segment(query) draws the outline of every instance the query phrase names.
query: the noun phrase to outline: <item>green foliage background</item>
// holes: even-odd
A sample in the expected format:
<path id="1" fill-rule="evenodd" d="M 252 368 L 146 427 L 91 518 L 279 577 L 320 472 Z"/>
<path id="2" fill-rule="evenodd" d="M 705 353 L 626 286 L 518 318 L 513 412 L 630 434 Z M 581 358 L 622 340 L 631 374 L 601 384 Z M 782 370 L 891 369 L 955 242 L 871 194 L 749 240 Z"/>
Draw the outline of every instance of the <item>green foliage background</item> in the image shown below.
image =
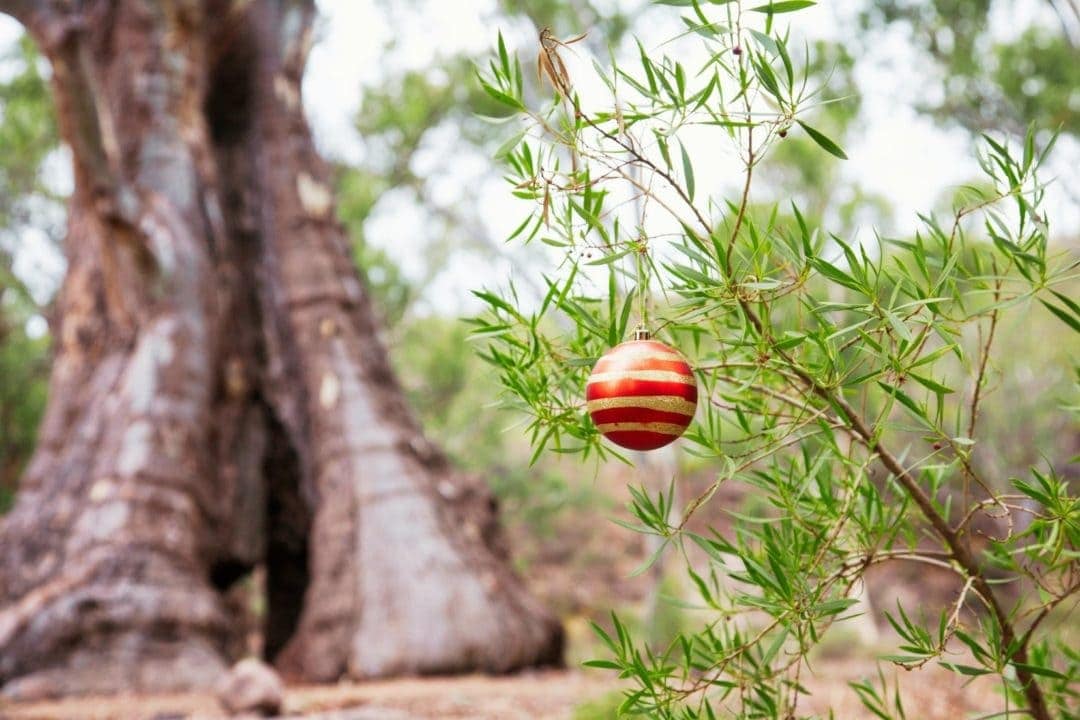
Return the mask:
<path id="1" fill-rule="evenodd" d="M 14 253 L 21 232 L 30 227 L 36 227 L 56 237 L 58 233 L 54 218 L 58 200 L 42 181 L 42 166 L 48 154 L 56 149 L 58 140 L 51 104 L 36 54 L 30 42 L 24 38 L 0 60 L 0 65 L 15 68 L 10 78 L 0 84 L 0 215 L 0 512 L 10 504 L 17 479 L 33 448 L 35 435 L 44 407 L 48 369 L 49 337 L 30 337 L 25 326 L 31 318 L 48 312 L 36 299 L 35 294 L 14 272 Z"/>
<path id="2" fill-rule="evenodd" d="M 606 651 L 585 665 L 613 671 L 629 685 L 618 715 L 667 718 L 792 718 L 805 689 L 801 674 L 827 633 L 849 616 L 874 565 L 914 562 L 945 569 L 956 584 L 952 598 L 924 598 L 883 611 L 897 637 L 897 649 L 880 659 L 912 671 L 931 663 L 963 677 L 992 677 L 1000 683 L 1004 715 L 1018 711 L 1043 720 L 1077 710 L 1080 661 L 1070 639 L 1042 624 L 1050 617 L 1067 623 L 1080 588 L 1080 501 L 1072 492 L 1077 390 L 1047 408 L 1047 427 L 1067 430 L 1062 456 L 1047 456 L 1012 476 L 987 467 L 979 422 L 1001 347 L 994 345 L 1002 318 L 1044 308 L 1061 323 L 1049 334 L 1066 346 L 1075 376 L 1080 322 L 1076 252 L 1052 244 L 1041 173 L 1059 134 L 1030 128 L 1011 143 L 999 133 L 982 133 L 981 184 L 964 185 L 949 212 L 923 214 L 914 236 L 854 240 L 842 214 L 802 211 L 797 201 L 762 204 L 753 182 L 793 131 L 836 159 L 848 159 L 840 144 L 812 124 L 835 103 L 806 51 L 800 63 L 783 16 L 816 4 L 799 0 L 745 6 L 737 1 L 656 0 L 679 9 L 686 30 L 633 56 L 593 66 L 606 88 L 587 108 L 561 57 L 576 42 L 541 33 L 540 64 L 556 98 L 536 101 L 526 90 L 521 62 L 502 37 L 479 80 L 487 95 L 517 113 L 521 129 L 499 148 L 512 195 L 535 203 L 508 240 L 545 243 L 564 256 L 539 270 L 546 288 L 538 307 L 522 303 L 515 290 L 476 293 L 487 309 L 471 321 L 511 405 L 527 416 L 534 461 L 546 451 L 603 458 L 624 457 L 605 442 L 583 408 L 582 388 L 597 357 L 626 338 L 635 321 L 688 354 L 702 392 L 696 422 L 685 435 L 685 448 L 713 468 L 715 480 L 684 506 L 675 485 L 630 487 L 628 530 L 653 540 L 645 572 L 669 551 L 697 588 L 690 601 L 713 611 L 689 628 L 674 627 L 666 647 L 613 613 L 608 624 L 592 624 Z M 710 131 L 709 143 L 733 146 L 742 166 L 743 188 L 726 196 L 697 192 L 696 172 L 711 156 L 683 139 L 702 126 Z M 727 529 L 692 527 L 694 515 L 732 482 L 749 485 L 754 495 Z M 860 681 L 850 685 L 868 711 L 881 718 L 906 717 L 900 697 L 890 704 L 887 688 Z M 682 231 L 647 222 L 647 208 Z M 689 39 L 705 52 L 683 49 Z M 1003 398 L 1007 413 L 1018 399 Z"/>

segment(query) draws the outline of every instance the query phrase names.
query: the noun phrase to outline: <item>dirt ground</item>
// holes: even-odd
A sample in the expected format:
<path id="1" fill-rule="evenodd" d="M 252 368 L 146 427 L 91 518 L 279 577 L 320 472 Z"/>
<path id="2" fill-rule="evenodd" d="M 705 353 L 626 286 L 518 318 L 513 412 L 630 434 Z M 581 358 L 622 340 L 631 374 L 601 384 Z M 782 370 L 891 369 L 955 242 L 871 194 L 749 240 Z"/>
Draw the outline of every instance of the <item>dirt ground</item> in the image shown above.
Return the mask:
<path id="1" fill-rule="evenodd" d="M 609 674 L 573 671 L 551 671 L 503 677 L 472 676 L 405 680 L 324 686 L 299 686 L 288 689 L 285 709 L 288 717 L 331 720 L 574 720 L 576 709 L 589 702 L 594 708 L 587 720 L 604 717 L 605 698 L 611 698 L 619 685 Z M 212 696 L 211 695 L 124 696 L 41 703 L 0 705 L 0 719 L 9 720 L 165 720 L 222 718 L 222 711 Z M 891 688 L 899 677 L 907 717 L 923 720 L 952 720 L 1002 709 L 1001 701 L 988 682 L 964 684 L 941 669 L 931 668 L 915 672 L 885 671 Z M 830 707 L 838 719 L 851 720 L 872 717 L 861 705 L 847 681 L 877 674 L 872 664 L 847 659 L 822 665 L 801 679 L 813 695 L 800 702 L 799 717 L 827 717 Z"/>
<path id="2" fill-rule="evenodd" d="M 580 703 L 609 692 L 616 686 L 602 675 L 552 671 L 501 677 L 471 676 L 402 680 L 317 686 L 297 686 L 288 688 L 285 706 L 286 716 L 342 720 L 412 720 L 442 718 L 449 720 L 508 720 L 514 718 L 535 718 L 539 720 L 559 720 L 572 717 L 573 709 Z M 128 696 L 74 699 L 55 702 L 0 705 L 0 718 L 7 720 L 152 720 L 206 719 L 226 717 L 213 696 L 187 694 L 182 695 Z"/>

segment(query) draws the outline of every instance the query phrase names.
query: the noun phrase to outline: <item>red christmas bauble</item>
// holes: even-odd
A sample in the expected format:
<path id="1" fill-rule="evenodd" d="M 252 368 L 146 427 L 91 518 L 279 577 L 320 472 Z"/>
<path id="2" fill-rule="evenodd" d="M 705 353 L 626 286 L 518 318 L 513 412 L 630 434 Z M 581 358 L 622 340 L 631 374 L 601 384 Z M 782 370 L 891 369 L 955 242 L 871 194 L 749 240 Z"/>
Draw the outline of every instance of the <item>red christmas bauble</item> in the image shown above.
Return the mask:
<path id="1" fill-rule="evenodd" d="M 693 419 L 697 400 L 697 384 L 690 365 L 678 351 L 663 343 L 649 339 L 637 339 L 622 343 L 605 353 L 596 363 L 586 385 L 587 410 L 600 432 L 613 443 L 625 448 L 642 451 L 663 447 L 681 436 Z"/>

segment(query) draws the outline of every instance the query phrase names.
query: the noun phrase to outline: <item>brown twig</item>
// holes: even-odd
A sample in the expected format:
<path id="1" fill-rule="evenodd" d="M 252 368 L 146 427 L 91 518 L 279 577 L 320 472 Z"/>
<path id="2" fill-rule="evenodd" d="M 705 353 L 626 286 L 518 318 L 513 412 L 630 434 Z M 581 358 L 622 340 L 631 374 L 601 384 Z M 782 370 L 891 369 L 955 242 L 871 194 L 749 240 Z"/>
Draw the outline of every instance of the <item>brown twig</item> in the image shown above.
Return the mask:
<path id="1" fill-rule="evenodd" d="M 993 343 L 999 316 L 999 310 L 995 308 L 990 314 L 990 324 L 986 341 L 982 346 L 980 362 L 973 390 L 973 396 L 969 408 L 969 421 L 967 431 L 967 437 L 973 439 L 978 416 L 978 409 L 982 394 L 982 388 L 989 359 L 991 347 Z M 1000 300 L 1001 282 L 999 278 L 995 285 L 994 298 L 995 305 Z"/>
<path id="2" fill-rule="evenodd" d="M 748 143 L 748 159 L 746 165 L 746 176 L 739 207 L 725 257 L 725 270 L 729 282 L 733 282 L 732 271 L 732 265 L 733 251 L 742 226 L 748 205 L 754 165 L 753 130 L 751 126 L 747 131 Z"/>
<path id="3" fill-rule="evenodd" d="M 1062 594 L 1045 604 L 1030 624 L 1028 628 L 1020 639 L 1020 647 L 1026 649 L 1036 628 L 1043 622 L 1052 610 L 1074 594 L 1080 591 L 1080 583 L 1076 583 L 1066 589 Z"/>

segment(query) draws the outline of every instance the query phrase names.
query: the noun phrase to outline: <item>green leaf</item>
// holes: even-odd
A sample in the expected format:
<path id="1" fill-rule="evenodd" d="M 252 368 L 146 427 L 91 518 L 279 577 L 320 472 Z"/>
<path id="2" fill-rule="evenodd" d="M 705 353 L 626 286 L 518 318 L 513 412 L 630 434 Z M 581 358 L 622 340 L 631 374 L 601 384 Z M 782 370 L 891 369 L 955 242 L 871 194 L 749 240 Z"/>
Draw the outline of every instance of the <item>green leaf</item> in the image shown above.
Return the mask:
<path id="1" fill-rule="evenodd" d="M 887 393 L 893 397 L 908 409 L 914 415 L 920 420 L 929 425 L 930 424 L 925 412 L 912 398 L 903 391 L 898 388 L 881 381 L 877 381 L 878 386 Z"/>
<path id="2" fill-rule="evenodd" d="M 916 360 L 911 366 L 912 368 L 932 363 L 947 353 L 952 352 L 955 345 L 950 344 L 948 345 L 944 345 Z"/>
<path id="3" fill-rule="evenodd" d="M 755 12 L 775 14 L 792 12 L 807 8 L 817 4 L 812 0 L 784 0 L 779 2 L 771 2 L 768 4 L 750 8 L 750 11 Z"/>
<path id="4" fill-rule="evenodd" d="M 841 159 L 849 159 L 845 153 L 836 143 L 816 129 L 797 119 L 797 122 L 818 145 L 831 154 Z"/>
<path id="5" fill-rule="evenodd" d="M 521 130 L 505 141 L 498 147 L 494 155 L 495 159 L 501 160 L 507 156 L 512 151 L 516 148 L 526 134 L 526 130 Z"/>
<path id="6" fill-rule="evenodd" d="M 839 598 L 819 604 L 813 607 L 813 611 L 822 616 L 834 615 L 840 613 L 859 602 L 859 600 L 852 598 Z"/>
<path id="7" fill-rule="evenodd" d="M 919 655 L 909 655 L 890 654 L 879 657 L 883 660 L 894 663 L 905 664 L 910 664 L 919 662 L 925 659 L 925 656 Z"/>
<path id="8" fill-rule="evenodd" d="M 940 665 L 952 671 L 968 676 L 978 676 L 991 674 L 991 671 L 986 669 L 962 664 L 957 664 L 949 662 L 939 662 Z"/>
<path id="9" fill-rule="evenodd" d="M 779 632 L 762 657 L 762 663 L 768 665 L 779 652 L 787 638 L 790 631 L 785 627 L 781 632 Z"/>
<path id="10" fill-rule="evenodd" d="M 640 565 L 629 573 L 628 577 L 632 578 L 640 575 L 648 570 L 658 561 L 668 544 L 668 540 L 665 539 L 650 556 L 645 559 Z"/>
<path id="11" fill-rule="evenodd" d="M 1014 486 L 1026 495 L 1036 500 L 1045 506 L 1053 506 L 1053 498 L 1048 494 L 1037 488 L 1033 485 L 1025 481 L 1018 479 L 1013 479 Z"/>
<path id="12" fill-rule="evenodd" d="M 779 49 L 777 43 L 770 36 L 752 28 L 747 28 L 751 34 L 758 42 L 758 43 L 770 53 L 774 55 L 779 54 Z"/>
<path id="13" fill-rule="evenodd" d="M 606 631 L 594 621 L 590 620 L 588 621 L 594 633 L 615 653 L 619 653 L 619 647 Z"/>
<path id="14" fill-rule="evenodd" d="M 955 392 L 954 390 L 934 380 L 909 371 L 908 376 L 929 389 L 934 392 L 947 394 Z"/>
<path id="15" fill-rule="evenodd" d="M 1050 292 L 1069 308 L 1077 317 L 1080 317 L 1080 304 L 1079 304 L 1067 296 L 1052 290 Z"/>
<path id="16" fill-rule="evenodd" d="M 587 262 L 586 265 L 593 266 L 608 265 L 618 260 L 632 252 L 630 249 L 625 249 L 620 252 L 604 255 L 596 259 Z"/>
<path id="17" fill-rule="evenodd" d="M 586 667 L 621 670 L 623 666 L 615 662 L 604 660 L 589 660 L 583 662 L 582 665 Z"/>
<path id="18" fill-rule="evenodd" d="M 776 348 L 783 350 L 789 350 L 801 344 L 807 339 L 807 335 L 804 333 L 788 330 L 786 331 L 783 339 L 779 340 L 776 344 Z"/>
<path id="19" fill-rule="evenodd" d="M 778 83 L 775 74 L 766 57 L 762 55 L 756 55 L 752 62 L 756 75 L 763 86 L 782 104 L 784 99 L 781 96 Z"/>
<path id="20" fill-rule="evenodd" d="M 908 342 L 912 342 L 914 338 L 909 330 L 899 317 L 889 310 L 883 310 L 886 318 L 892 328 L 900 338 Z"/>
<path id="21" fill-rule="evenodd" d="M 777 51 L 784 65 L 787 82 L 787 87 L 790 89 L 794 87 L 795 80 L 794 73 L 794 67 L 786 47 L 786 42 L 782 40 L 776 44 Z"/>
<path id="22" fill-rule="evenodd" d="M 695 184 L 692 163 L 684 145 L 680 141 L 680 148 L 687 193 L 691 201 L 694 199 L 695 189 Z"/>
<path id="23" fill-rule="evenodd" d="M 509 57 L 501 31 L 498 34 L 498 53 L 500 58 L 500 62 L 503 69 L 508 72 L 510 68 Z"/>
<path id="24" fill-rule="evenodd" d="M 1026 670 L 1032 674 L 1055 678 L 1056 679 L 1068 679 L 1067 676 L 1050 668 L 1035 665 L 1016 662 L 1011 663 L 1015 668 Z"/>
<path id="25" fill-rule="evenodd" d="M 987 660 L 989 656 L 986 649 L 981 645 L 970 635 L 961 630 L 957 630 L 956 637 L 970 648 L 975 658 L 979 660 Z"/>
<path id="26" fill-rule="evenodd" d="M 1075 332 L 1080 332 L 1080 317 L 1074 317 L 1064 310 L 1053 305 L 1040 298 L 1040 302 L 1057 317 L 1072 328 Z"/>
<path id="27" fill-rule="evenodd" d="M 859 292 L 865 292 L 865 289 L 851 276 L 832 264 L 820 257 L 812 257 L 811 262 L 812 266 L 820 273 L 832 281 Z"/>
<path id="28" fill-rule="evenodd" d="M 649 93 L 653 95 L 657 95 L 657 88 L 656 79 L 651 60 L 643 45 L 638 41 L 637 43 L 642 66 L 646 74 L 649 85 Z"/>
<path id="29" fill-rule="evenodd" d="M 493 86 L 477 73 L 480 82 L 483 90 L 491 97 L 495 100 L 503 104 L 511 107 L 517 110 L 526 110 L 521 101 L 499 90 Z"/>
<path id="30" fill-rule="evenodd" d="M 656 139 L 657 146 L 668 170 L 672 169 L 672 164 L 667 139 L 663 134 L 653 129 L 653 133 Z"/>

